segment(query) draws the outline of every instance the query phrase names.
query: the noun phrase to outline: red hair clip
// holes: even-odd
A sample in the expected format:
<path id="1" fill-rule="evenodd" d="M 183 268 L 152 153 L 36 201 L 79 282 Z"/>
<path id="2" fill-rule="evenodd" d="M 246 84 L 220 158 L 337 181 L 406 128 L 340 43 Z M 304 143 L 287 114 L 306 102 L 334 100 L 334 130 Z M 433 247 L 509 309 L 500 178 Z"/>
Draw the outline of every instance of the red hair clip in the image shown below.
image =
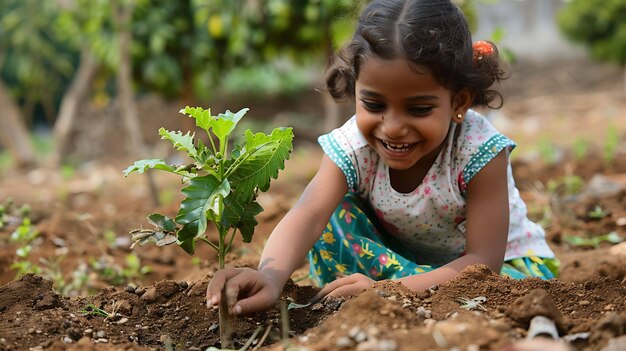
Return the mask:
<path id="1" fill-rule="evenodd" d="M 495 50 L 492 44 L 488 42 L 484 41 L 480 40 L 482 41 L 478 41 L 473 44 L 473 56 L 475 64 L 478 60 L 482 60 L 484 56 L 489 56 L 493 54 Z"/>

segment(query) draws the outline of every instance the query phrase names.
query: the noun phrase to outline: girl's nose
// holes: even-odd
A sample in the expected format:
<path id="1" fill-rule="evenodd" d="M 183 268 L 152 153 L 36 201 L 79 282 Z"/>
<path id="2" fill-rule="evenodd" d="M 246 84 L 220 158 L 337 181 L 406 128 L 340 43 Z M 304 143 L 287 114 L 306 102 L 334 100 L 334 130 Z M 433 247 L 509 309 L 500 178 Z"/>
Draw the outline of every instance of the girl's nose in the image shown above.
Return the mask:
<path id="1" fill-rule="evenodd" d="M 385 115 L 381 122 L 382 124 L 381 130 L 385 136 L 390 139 L 394 139 L 399 138 L 406 136 L 408 132 L 408 128 L 402 116 Z"/>

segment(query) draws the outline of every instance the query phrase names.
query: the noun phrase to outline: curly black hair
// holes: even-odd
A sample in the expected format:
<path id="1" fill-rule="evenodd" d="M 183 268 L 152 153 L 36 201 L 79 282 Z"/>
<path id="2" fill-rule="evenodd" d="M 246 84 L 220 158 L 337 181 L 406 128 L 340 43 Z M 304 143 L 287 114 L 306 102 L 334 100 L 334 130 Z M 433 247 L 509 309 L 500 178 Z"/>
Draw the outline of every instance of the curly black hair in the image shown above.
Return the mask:
<path id="1" fill-rule="evenodd" d="M 373 0 L 362 12 L 352 39 L 330 60 L 326 75 L 326 87 L 331 96 L 337 101 L 355 98 L 355 83 L 358 78 L 361 65 L 369 57 L 375 56 L 382 59 L 404 58 L 408 60 L 416 71 L 429 70 L 441 85 L 455 93 L 466 87 L 475 95 L 472 106 L 498 108 L 502 107 L 502 95 L 490 87 L 497 81 L 506 78 L 496 45 L 491 43 L 493 54 L 482 56 L 480 60 L 475 60 L 471 34 L 467 21 L 460 8 L 448 0 Z"/>

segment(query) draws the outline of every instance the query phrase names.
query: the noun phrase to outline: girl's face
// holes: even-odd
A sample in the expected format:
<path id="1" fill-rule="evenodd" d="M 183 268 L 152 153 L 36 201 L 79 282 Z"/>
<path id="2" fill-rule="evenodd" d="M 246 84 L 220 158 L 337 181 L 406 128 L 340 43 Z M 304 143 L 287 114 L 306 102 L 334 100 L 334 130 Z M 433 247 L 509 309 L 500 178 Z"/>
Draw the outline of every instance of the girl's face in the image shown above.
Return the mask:
<path id="1" fill-rule="evenodd" d="M 362 65 L 355 87 L 357 126 L 368 142 L 391 169 L 398 170 L 406 170 L 417 164 L 420 160 L 433 160 L 447 136 L 451 121 L 462 122 L 455 117 L 459 112 L 464 115 L 471 102 L 471 95 L 464 90 L 454 96 L 450 91 L 440 85 L 428 70 L 419 73 L 412 69 L 405 59 L 386 60 L 370 56 Z"/>

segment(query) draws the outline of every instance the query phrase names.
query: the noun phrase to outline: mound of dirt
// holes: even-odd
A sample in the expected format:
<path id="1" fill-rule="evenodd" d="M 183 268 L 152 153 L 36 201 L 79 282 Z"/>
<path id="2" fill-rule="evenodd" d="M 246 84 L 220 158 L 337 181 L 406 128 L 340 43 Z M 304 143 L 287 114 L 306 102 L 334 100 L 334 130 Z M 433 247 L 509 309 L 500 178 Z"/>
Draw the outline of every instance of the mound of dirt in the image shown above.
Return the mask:
<path id="1" fill-rule="evenodd" d="M 529 320 L 536 315 L 544 315 L 556 321 L 562 337 L 578 334 L 572 345 L 581 350 L 600 350 L 626 333 L 626 286 L 613 278 L 599 277 L 583 284 L 567 283 L 557 280 L 543 281 L 537 278 L 514 280 L 494 274 L 485 265 L 467 267 L 455 280 L 423 291 L 413 291 L 398 283 L 386 281 L 378 283 L 351 299 L 330 299 L 303 308 L 289 309 L 289 340 L 282 340 L 281 306 L 289 300 L 305 302 L 315 294 L 315 288 L 289 283 L 276 307 L 268 311 L 234 318 L 233 325 L 235 344 L 240 348 L 257 331 L 252 344 L 262 342 L 268 350 L 281 350 L 291 347 L 309 350 L 345 349 L 350 350 L 414 350 L 417 344 L 424 350 L 449 350 L 455 347 L 462 350 L 501 350 L 526 337 Z M 67 298 L 57 295 L 52 288 L 52 283 L 38 276 L 29 274 L 0 288 L 0 328 L 2 335 L 0 350 L 48 349 L 53 350 L 136 350 L 155 349 L 204 350 L 211 346 L 219 347 L 218 311 L 206 308 L 205 292 L 209 277 L 195 282 L 163 280 L 149 286 L 104 289 L 92 297 Z"/>

